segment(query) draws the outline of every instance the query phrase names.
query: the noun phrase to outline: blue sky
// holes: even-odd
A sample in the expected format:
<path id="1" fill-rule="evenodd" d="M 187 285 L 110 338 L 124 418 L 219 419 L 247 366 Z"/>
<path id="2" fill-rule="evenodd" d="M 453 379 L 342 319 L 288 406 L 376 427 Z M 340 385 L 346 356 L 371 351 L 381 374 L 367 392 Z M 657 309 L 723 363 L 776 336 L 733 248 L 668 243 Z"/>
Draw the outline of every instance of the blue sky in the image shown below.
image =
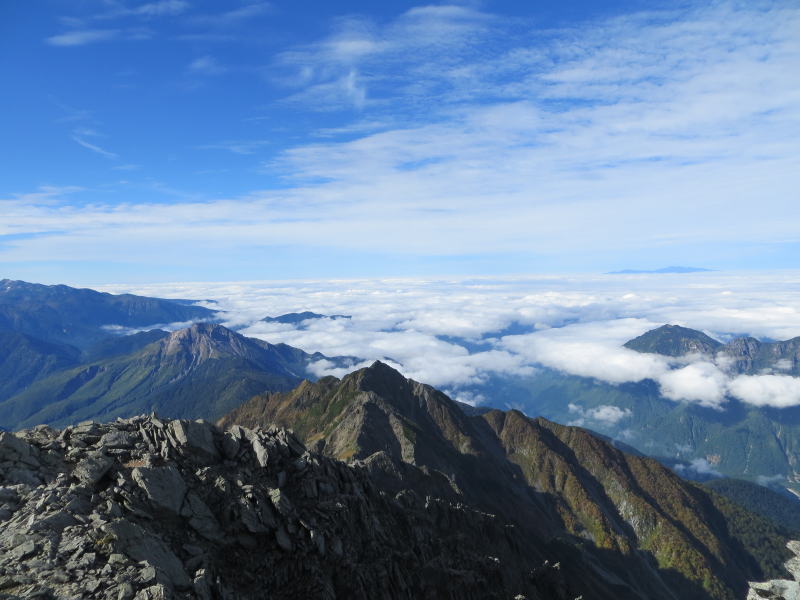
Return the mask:
<path id="1" fill-rule="evenodd" d="M 723 269 L 796 267 L 800 251 L 800 9 L 795 2 L 476 2 L 445 4 L 401 2 L 238 2 L 64 0 L 0 5 L 0 73 L 4 90 L 0 97 L 0 268 L 7 277 L 49 282 L 81 283 L 559 272 L 588 272 L 685 264 Z"/>

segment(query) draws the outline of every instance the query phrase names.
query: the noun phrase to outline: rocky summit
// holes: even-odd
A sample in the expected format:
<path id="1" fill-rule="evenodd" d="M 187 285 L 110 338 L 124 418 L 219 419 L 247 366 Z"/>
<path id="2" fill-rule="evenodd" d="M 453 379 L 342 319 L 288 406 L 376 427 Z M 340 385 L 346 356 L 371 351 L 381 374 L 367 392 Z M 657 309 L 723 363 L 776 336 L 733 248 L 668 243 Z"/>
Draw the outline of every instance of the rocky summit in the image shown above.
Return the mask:
<path id="1" fill-rule="evenodd" d="M 579 593 L 597 600 L 681 600 L 736 599 L 745 596 L 748 580 L 769 579 L 757 573 L 777 573 L 785 557 L 785 538 L 770 524 L 712 493 L 685 481 L 653 459 L 624 452 L 582 428 L 562 426 L 541 418 L 530 418 L 520 412 L 495 410 L 469 415 L 441 391 L 409 379 L 387 365 L 377 362 L 341 378 L 327 377 L 313 383 L 305 382 L 291 392 L 258 395 L 219 421 L 222 425 L 256 427 L 274 424 L 292 428 L 304 442 L 330 458 L 363 464 L 381 488 L 390 492 L 412 487 L 424 494 L 459 502 L 499 516 L 525 533 L 526 555 L 557 560 Z"/>
<path id="2" fill-rule="evenodd" d="M 407 489 L 392 494 L 378 489 L 360 463 L 350 465 L 310 452 L 287 430 L 275 427 L 253 430 L 233 425 L 227 432 L 203 421 L 163 421 L 153 416 L 139 416 L 106 424 L 88 422 L 58 430 L 43 425 L 16 433 L 0 432 L 0 598 L 78 598 L 151 600 L 172 598 L 227 599 L 326 599 L 439 598 L 574 599 L 557 563 L 526 552 L 526 540 L 514 526 L 493 515 Z"/>

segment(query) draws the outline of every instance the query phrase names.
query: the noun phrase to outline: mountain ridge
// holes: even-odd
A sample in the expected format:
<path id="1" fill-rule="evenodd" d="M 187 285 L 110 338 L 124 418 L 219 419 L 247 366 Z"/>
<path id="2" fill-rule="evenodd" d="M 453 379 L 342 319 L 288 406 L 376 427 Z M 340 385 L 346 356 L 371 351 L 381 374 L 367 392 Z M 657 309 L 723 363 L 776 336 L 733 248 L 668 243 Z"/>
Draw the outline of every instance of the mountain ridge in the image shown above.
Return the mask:
<path id="1" fill-rule="evenodd" d="M 109 419 L 157 410 L 168 416 L 217 418 L 252 395 L 268 389 L 291 389 L 303 378 L 306 364 L 323 356 L 309 354 L 286 345 L 274 345 L 238 334 L 220 325 L 199 323 L 187 328 L 170 333 L 132 352 L 61 371 L 34 383 L 24 391 L 0 403 L 0 423 L 14 423 L 16 427 L 32 426 L 40 423 L 66 424 L 91 418 Z"/>
<path id="2" fill-rule="evenodd" d="M 727 359 L 726 368 L 743 374 L 758 374 L 769 368 L 782 374 L 800 375 L 800 336 L 781 341 L 762 341 L 749 336 L 737 337 L 724 344 L 700 331 L 675 325 L 666 324 L 625 342 L 624 347 L 641 352 L 658 354 L 677 357 L 692 353 L 698 353 L 710 356 L 722 355 Z"/>
<path id="3" fill-rule="evenodd" d="M 565 534 L 565 556 L 578 545 L 587 557 L 583 573 L 600 589 L 610 584 L 600 574 L 604 568 L 619 573 L 626 558 L 627 570 L 615 592 L 621 597 L 674 598 L 680 589 L 685 597 L 705 597 L 693 586 L 702 585 L 709 597 L 732 598 L 747 588 L 741 573 L 760 571 L 753 553 L 735 551 L 745 543 L 720 524 L 725 523 L 724 511 L 738 510 L 685 482 L 653 459 L 628 455 L 580 428 L 560 426 L 540 418 L 532 419 L 517 411 L 492 410 L 478 416 L 467 416 L 447 396 L 430 387 L 408 379 L 378 361 L 339 380 L 330 376 L 314 384 L 305 382 L 291 392 L 258 395 L 219 421 L 220 426 L 255 426 L 270 422 L 290 427 L 313 448 L 330 457 L 367 463 L 374 477 L 386 481 L 413 473 L 421 488 L 467 502 L 512 520 L 534 537 L 553 540 Z M 779 552 L 782 542 L 769 542 L 770 553 Z M 594 561 L 606 565 L 598 571 L 586 566 Z M 763 567 L 774 569 L 778 559 Z"/>
<path id="4" fill-rule="evenodd" d="M 125 294 L 115 295 L 86 288 L 74 288 L 64 285 L 46 285 L 3 279 L 0 283 L 0 330 L 16 331 L 50 342 L 65 343 L 82 349 L 112 334 L 105 328 L 112 326 L 135 328 L 140 327 L 153 327 L 159 324 L 205 320 L 212 320 L 217 312 L 203 307 L 187 305 L 184 301 L 176 301 Z"/>

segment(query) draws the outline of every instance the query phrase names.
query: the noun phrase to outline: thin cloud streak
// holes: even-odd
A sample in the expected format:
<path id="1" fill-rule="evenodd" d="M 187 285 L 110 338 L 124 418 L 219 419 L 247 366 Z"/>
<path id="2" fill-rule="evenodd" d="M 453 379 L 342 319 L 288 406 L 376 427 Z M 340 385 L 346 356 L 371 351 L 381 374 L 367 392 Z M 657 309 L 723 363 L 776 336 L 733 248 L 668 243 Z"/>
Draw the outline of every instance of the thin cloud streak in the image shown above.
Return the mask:
<path id="1" fill-rule="evenodd" d="M 56 46 L 80 46 L 98 42 L 110 41 L 120 36 L 121 31 L 117 29 L 86 29 L 67 32 L 52 36 L 46 39 L 48 44 Z"/>
<path id="2" fill-rule="evenodd" d="M 81 137 L 77 135 L 73 135 L 72 138 L 76 143 L 83 147 L 103 156 L 107 158 L 113 159 L 117 159 L 118 155 L 103 148 L 95 144 L 90 143 Z"/>

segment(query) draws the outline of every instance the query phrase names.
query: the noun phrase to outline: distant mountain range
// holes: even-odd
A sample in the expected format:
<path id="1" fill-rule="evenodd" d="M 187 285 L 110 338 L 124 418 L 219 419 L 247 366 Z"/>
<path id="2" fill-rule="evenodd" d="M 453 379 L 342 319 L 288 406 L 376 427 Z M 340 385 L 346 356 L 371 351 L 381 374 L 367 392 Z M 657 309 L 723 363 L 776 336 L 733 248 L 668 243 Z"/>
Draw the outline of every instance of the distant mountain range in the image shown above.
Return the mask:
<path id="1" fill-rule="evenodd" d="M 714 269 L 680 266 L 670 266 L 662 268 L 649 270 L 627 269 L 609 272 L 605 274 L 677 274 L 703 272 L 710 272 Z"/>
<path id="2" fill-rule="evenodd" d="M 108 338 L 111 332 L 110 327 L 133 328 L 151 328 L 164 324 L 214 320 L 216 313 L 206 308 L 187 304 L 185 300 L 169 300 L 125 294 L 117 295 L 59 285 L 44 285 L 4 279 L 0 281 L 0 331 L 12 331 L 28 335 L 46 342 L 66 344 L 84 350 L 100 340 Z"/>
<path id="3" fill-rule="evenodd" d="M 185 300 L 175 301 L 129 295 L 114 295 L 63 286 L 49 286 L 4 280 L 0 284 L 0 428 L 13 429 L 42 423 L 64 425 L 87 419 L 107 420 L 152 411 L 171 417 L 216 419 L 258 392 L 290 389 L 310 374 L 305 370 L 309 363 L 326 357 L 320 354 L 311 355 L 285 344 L 275 345 L 245 337 L 214 323 L 218 315 L 207 308 L 192 306 Z M 195 324 L 171 333 L 157 328 L 160 324 L 195 322 Z M 119 328 L 144 330 L 130 335 L 119 334 Z M 332 359 L 346 365 L 348 360 Z"/>
<path id="4" fill-rule="evenodd" d="M 729 397 L 721 411 L 688 402 L 677 402 L 662 396 L 657 384 L 650 379 L 634 383 L 613 384 L 542 367 L 534 375 L 525 377 L 495 376 L 473 390 L 489 399 L 489 405 L 501 406 L 508 402 L 529 414 L 540 415 L 558 422 L 569 423 L 584 415 L 601 414 L 611 406 L 618 411 L 619 419 L 583 419 L 585 426 L 633 447 L 647 455 L 657 457 L 669 465 L 684 468 L 683 475 L 700 479 L 724 475 L 754 481 L 765 481 L 800 489 L 800 407 L 775 408 L 755 406 Z M 670 357 L 699 354 L 711 357 L 722 355 L 727 369 L 734 374 L 775 373 L 800 377 L 800 337 L 784 341 L 763 342 L 750 337 L 738 338 L 724 344 L 699 331 L 673 325 L 664 325 L 627 342 L 626 347 L 640 352 L 655 353 Z"/>
<path id="5" fill-rule="evenodd" d="M 219 325 L 196 324 L 188 328 L 176 331 L 131 352 L 60 371 L 39 380 L 23 391 L 0 403 L 0 423 L 13 423 L 16 428 L 43 423 L 63 425 L 89 419 L 104 421 L 153 411 L 170 417 L 215 419 L 255 394 L 268 390 L 289 390 L 307 376 L 306 367 L 311 361 L 321 359 L 323 355 L 311 355 L 283 344 L 275 345 L 242 336 Z"/>
<path id="6" fill-rule="evenodd" d="M 541 547 L 560 558 L 567 581 L 573 581 L 588 598 L 737 598 L 746 590 L 746 583 L 757 571 L 776 572 L 785 555 L 784 538 L 775 527 L 716 495 L 684 481 L 654 460 L 623 452 L 582 429 L 562 426 L 541 418 L 529 418 L 517 411 L 493 410 L 469 417 L 441 391 L 405 378 L 385 364 L 377 362 L 340 380 L 332 377 L 304 383 L 291 392 L 258 395 L 222 419 L 220 426 L 264 427 L 271 423 L 292 428 L 311 448 L 326 455 L 362 466 L 379 486 L 393 494 L 408 486 L 421 493 L 472 505 L 507 519 L 530 540 L 561 540 Z"/>
<path id="7" fill-rule="evenodd" d="M 766 370 L 783 374 L 800 376 L 800 336 L 785 341 L 763 342 L 751 337 L 740 337 L 724 344 L 699 331 L 673 325 L 665 325 L 624 343 L 625 347 L 641 352 L 677 357 L 693 353 L 699 353 L 712 357 L 718 354 L 727 357 L 726 368 L 738 373 L 749 374 L 761 373 Z"/>

